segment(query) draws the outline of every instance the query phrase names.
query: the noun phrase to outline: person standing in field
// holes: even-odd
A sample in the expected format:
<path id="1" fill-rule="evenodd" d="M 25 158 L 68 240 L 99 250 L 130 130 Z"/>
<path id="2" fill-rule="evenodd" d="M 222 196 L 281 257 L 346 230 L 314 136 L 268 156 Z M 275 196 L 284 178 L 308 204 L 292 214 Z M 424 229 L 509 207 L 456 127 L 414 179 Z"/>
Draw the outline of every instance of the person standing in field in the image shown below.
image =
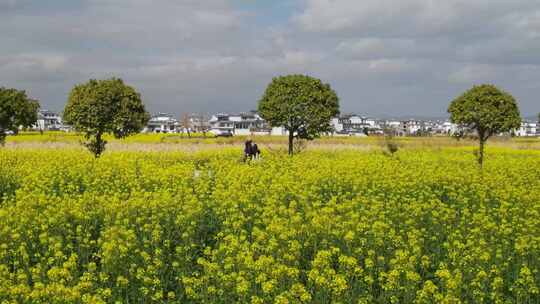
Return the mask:
<path id="1" fill-rule="evenodd" d="M 260 157 L 261 152 L 256 144 L 251 140 L 247 140 L 245 143 L 244 152 L 244 162 L 253 160 L 254 159 L 259 159 Z"/>
<path id="2" fill-rule="evenodd" d="M 243 161 L 245 162 L 252 159 L 253 157 L 253 151 L 252 140 L 247 140 L 245 143 L 244 152 L 244 156 Z"/>
<path id="3" fill-rule="evenodd" d="M 260 159 L 260 156 L 261 152 L 258 147 L 257 144 L 253 143 L 252 147 L 252 151 L 254 159 Z"/>

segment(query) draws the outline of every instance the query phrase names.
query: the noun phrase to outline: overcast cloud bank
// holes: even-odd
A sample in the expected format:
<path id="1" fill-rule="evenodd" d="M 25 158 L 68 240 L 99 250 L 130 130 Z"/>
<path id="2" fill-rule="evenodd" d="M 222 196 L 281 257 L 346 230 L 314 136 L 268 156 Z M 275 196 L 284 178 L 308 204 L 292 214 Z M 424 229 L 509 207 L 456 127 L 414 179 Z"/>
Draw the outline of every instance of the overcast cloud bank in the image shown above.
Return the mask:
<path id="1" fill-rule="evenodd" d="M 179 1 L 169 0 L 62 0 L 53 1 L 0 0 L 0 34 L 3 40 L 0 50 L 0 85 L 27 90 L 32 97 L 40 99 L 44 108 L 61 110 L 73 85 L 91 78 L 117 76 L 139 89 L 150 111 L 167 111 L 175 113 L 254 110 L 258 99 L 273 76 L 291 73 L 309 74 L 330 83 L 341 98 L 342 111 L 384 116 L 399 115 L 444 116 L 449 101 L 472 85 L 488 82 L 493 83 L 510 92 L 517 98 L 524 115 L 533 115 L 540 110 L 540 55 L 540 3 L 535 0 L 455 0 L 441 1 L 419 0 L 283 0 L 259 5 L 240 0 Z"/>

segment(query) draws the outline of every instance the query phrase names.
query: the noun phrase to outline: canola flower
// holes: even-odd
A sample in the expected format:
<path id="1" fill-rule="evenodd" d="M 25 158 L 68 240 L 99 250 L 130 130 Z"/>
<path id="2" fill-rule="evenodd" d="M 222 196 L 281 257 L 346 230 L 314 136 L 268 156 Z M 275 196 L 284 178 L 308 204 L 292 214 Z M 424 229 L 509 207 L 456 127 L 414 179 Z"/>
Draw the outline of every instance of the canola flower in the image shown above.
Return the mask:
<path id="1" fill-rule="evenodd" d="M 492 149 L 483 172 L 479 171 L 469 150 L 464 148 L 400 150 L 394 158 L 375 151 L 307 152 L 291 158 L 276 154 L 248 165 L 239 162 L 238 151 L 231 149 L 218 152 L 183 153 L 109 152 L 97 161 L 81 150 L 0 150 L 0 303 L 540 303 L 540 151 Z"/>

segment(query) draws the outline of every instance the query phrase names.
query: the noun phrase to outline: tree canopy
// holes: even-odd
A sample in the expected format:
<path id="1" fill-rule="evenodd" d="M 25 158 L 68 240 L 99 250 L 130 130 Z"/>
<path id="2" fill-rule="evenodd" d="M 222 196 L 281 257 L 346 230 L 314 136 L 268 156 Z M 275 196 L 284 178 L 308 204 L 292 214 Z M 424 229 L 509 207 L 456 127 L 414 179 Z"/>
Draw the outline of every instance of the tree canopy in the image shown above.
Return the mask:
<path id="1" fill-rule="evenodd" d="M 506 92 L 499 89 L 493 85 L 487 84 L 475 86 L 450 103 L 448 110 L 452 122 L 472 131 L 476 132 L 480 143 L 480 148 L 478 162 L 482 167 L 484 156 L 484 144 L 491 136 L 502 133 L 511 131 L 520 127 L 521 123 L 521 118 L 517 103 L 513 96 Z"/>
<path id="2" fill-rule="evenodd" d="M 36 124 L 39 107 L 39 102 L 28 98 L 25 91 L 0 87 L 0 144 L 4 145 L 7 131 L 17 132 L 19 127 L 30 127 Z"/>
<path id="3" fill-rule="evenodd" d="M 293 140 L 297 138 L 310 140 L 319 136 L 323 133 L 332 131 L 332 127 L 330 123 L 331 119 L 339 114 L 339 99 L 336 93 L 329 85 L 324 83 L 320 80 L 309 76 L 301 75 L 288 75 L 274 78 L 267 88 L 259 102 L 258 109 L 260 115 L 273 127 L 283 127 L 289 132 L 289 154 L 293 154 Z"/>
<path id="4" fill-rule="evenodd" d="M 145 108 L 139 93 L 133 87 L 126 85 L 120 78 L 112 78 L 105 80 L 91 80 L 86 83 L 77 85 L 73 88 L 69 96 L 69 99 L 64 111 L 64 119 L 65 123 L 72 126 L 76 131 L 83 132 L 88 141 L 86 145 L 91 152 L 98 158 L 104 150 L 106 142 L 102 136 L 106 133 L 112 134 L 117 138 L 122 138 L 140 132 L 142 128 L 146 125 L 150 117 Z"/>

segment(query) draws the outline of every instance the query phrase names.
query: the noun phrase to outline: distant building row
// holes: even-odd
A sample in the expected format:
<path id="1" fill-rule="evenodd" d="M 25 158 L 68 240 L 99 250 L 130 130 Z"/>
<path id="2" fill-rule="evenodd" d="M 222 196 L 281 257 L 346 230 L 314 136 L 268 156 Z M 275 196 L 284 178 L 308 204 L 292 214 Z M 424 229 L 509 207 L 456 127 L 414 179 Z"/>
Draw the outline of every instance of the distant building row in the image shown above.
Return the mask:
<path id="1" fill-rule="evenodd" d="M 460 131 L 459 126 L 447 120 L 418 120 L 414 119 L 406 120 L 382 120 L 351 114 L 347 115 L 342 115 L 331 120 L 331 124 L 335 130 L 332 135 L 341 136 L 360 136 L 379 135 L 391 133 L 397 136 L 415 136 L 438 135 L 452 135 Z M 283 128 L 270 127 L 263 118 L 253 111 L 248 113 L 234 114 L 219 114 L 213 115 L 209 122 L 209 129 L 211 133 L 218 135 L 286 135 L 287 131 Z M 540 136 L 540 126 L 535 122 L 528 122 L 524 121 L 520 129 L 515 131 L 513 135 L 520 136 Z"/>
<path id="2" fill-rule="evenodd" d="M 203 115 L 193 114 L 188 116 L 184 116 L 181 120 L 176 119 L 173 115 L 165 113 L 158 113 L 152 117 L 143 132 L 162 133 L 184 133 L 188 132 L 205 133 L 211 133 L 217 136 L 252 135 L 285 135 L 284 128 L 270 128 L 264 119 L 254 112 L 236 114 L 215 114 L 208 118 Z"/>
<path id="3" fill-rule="evenodd" d="M 211 133 L 217 136 L 252 135 L 287 135 L 286 130 L 281 127 L 270 127 L 268 123 L 254 111 L 236 114 L 229 114 L 221 113 L 213 115 L 209 118 L 198 114 L 187 115 L 178 120 L 172 114 L 160 113 L 154 114 L 142 132 L 163 133 L 183 133 L 188 132 Z M 451 135 L 459 131 L 459 127 L 455 124 L 445 120 L 382 120 L 351 114 L 347 114 L 332 119 L 331 124 L 335 131 L 332 135 L 343 136 L 357 136 L 380 135 L 387 133 L 391 133 L 398 136 Z M 38 113 L 38 120 L 35 129 L 40 131 L 57 130 L 70 130 L 63 124 L 60 114 L 51 111 L 43 110 Z M 519 129 L 515 130 L 514 134 L 521 137 L 532 136 L 540 136 L 540 126 L 537 122 L 524 121 Z"/>
<path id="4" fill-rule="evenodd" d="M 418 120 L 414 119 L 404 120 L 383 120 L 360 116 L 358 115 L 350 114 L 341 116 L 332 120 L 333 125 L 337 135 L 361 136 L 376 135 L 380 135 L 390 133 L 396 136 L 434 135 L 451 135 L 458 131 L 458 126 L 448 121 L 434 120 Z"/>

